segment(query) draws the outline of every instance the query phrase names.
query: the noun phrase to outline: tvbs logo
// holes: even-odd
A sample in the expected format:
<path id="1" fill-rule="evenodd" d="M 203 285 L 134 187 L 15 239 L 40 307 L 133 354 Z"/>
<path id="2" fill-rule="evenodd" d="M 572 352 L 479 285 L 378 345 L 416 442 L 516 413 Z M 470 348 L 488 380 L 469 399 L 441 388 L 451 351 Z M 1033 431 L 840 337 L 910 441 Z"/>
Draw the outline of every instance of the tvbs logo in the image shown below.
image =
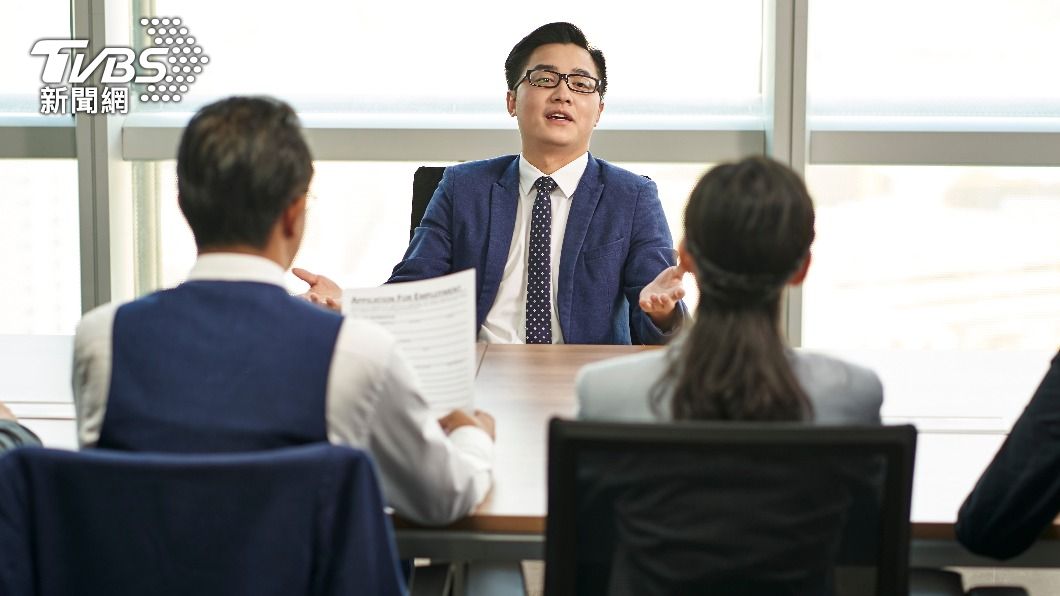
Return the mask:
<path id="1" fill-rule="evenodd" d="M 85 39 L 42 39 L 35 43 L 30 54 L 46 58 L 42 74 L 41 113 L 66 113 L 66 100 L 73 100 L 75 112 L 100 113 L 91 108 L 91 99 L 102 99 L 110 102 L 102 106 L 103 113 L 126 113 L 128 109 L 127 98 L 129 82 L 141 86 L 141 102 L 179 102 L 210 59 L 179 18 L 156 18 L 141 18 L 139 22 L 151 45 L 138 53 L 127 47 L 105 47 L 91 57 L 84 51 L 90 43 Z M 101 88 L 82 86 L 98 70 Z M 112 109 L 118 103 L 120 109 Z"/>
<path id="2" fill-rule="evenodd" d="M 84 83 L 102 64 L 103 70 L 99 81 L 104 84 L 122 84 L 134 81 L 143 84 L 161 82 L 166 74 L 167 66 L 165 58 L 170 52 L 165 48 L 152 48 L 144 49 L 137 58 L 132 49 L 123 47 L 104 47 L 88 65 L 84 66 L 86 54 L 79 52 L 64 52 L 64 50 L 74 50 L 88 48 L 89 39 L 43 39 L 36 42 L 31 51 L 32 55 L 47 56 L 42 74 L 42 82 L 48 84 L 60 84 L 66 82 L 77 84 Z M 151 73 L 137 75 L 133 67 L 133 63 L 138 63 L 143 70 Z M 69 65 L 69 78 L 63 79 Z M 71 54 L 73 58 L 73 65 L 69 64 Z"/>

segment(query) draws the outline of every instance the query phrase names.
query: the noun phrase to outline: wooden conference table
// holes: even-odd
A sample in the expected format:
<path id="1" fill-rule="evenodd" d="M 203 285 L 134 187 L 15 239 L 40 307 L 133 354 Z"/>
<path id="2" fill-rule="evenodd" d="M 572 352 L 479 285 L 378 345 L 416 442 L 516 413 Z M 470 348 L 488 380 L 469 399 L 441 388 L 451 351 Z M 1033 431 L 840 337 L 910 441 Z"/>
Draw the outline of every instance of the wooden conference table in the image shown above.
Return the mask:
<path id="1" fill-rule="evenodd" d="M 547 423 L 552 416 L 573 417 L 577 409 L 573 383 L 578 370 L 587 363 L 653 348 L 626 346 L 544 346 L 479 344 L 475 406 L 494 415 L 497 425 L 494 488 L 474 514 L 445 528 L 418 528 L 398 521 L 397 537 L 400 551 L 406 556 L 468 561 L 499 562 L 543 558 L 545 518 L 547 506 Z M 911 561 L 915 566 L 998 566 L 1053 567 L 1060 558 L 1060 526 L 1055 526 L 1026 554 L 1004 563 L 971 555 L 954 541 L 953 524 L 959 505 L 1003 439 L 1004 433 L 967 431 L 916 419 L 888 419 L 885 411 L 884 422 L 915 422 L 920 428 L 914 486 Z"/>
<path id="2" fill-rule="evenodd" d="M 913 422 L 919 431 L 912 506 L 913 536 L 911 555 L 915 566 L 993 566 L 1054 567 L 1060 559 L 1060 526 L 1055 526 L 1025 554 L 1003 563 L 972 556 L 954 541 L 952 525 L 958 508 L 1005 437 L 1007 431 L 1041 379 L 1054 352 L 1046 350 L 1015 352 L 848 351 L 836 354 L 877 370 L 885 386 L 883 417 L 886 423 Z M 493 413 L 497 422 L 494 489 L 474 514 L 445 528 L 425 529 L 399 525 L 398 542 L 404 556 L 473 561 L 502 562 L 542 558 L 546 502 L 547 421 L 553 416 L 573 416 L 576 408 L 573 386 L 576 373 L 586 363 L 651 348 L 624 346 L 509 346 L 480 344 L 475 406 Z M 0 336 L 0 398 L 50 447 L 76 448 L 74 414 L 70 393 L 71 336 Z"/>

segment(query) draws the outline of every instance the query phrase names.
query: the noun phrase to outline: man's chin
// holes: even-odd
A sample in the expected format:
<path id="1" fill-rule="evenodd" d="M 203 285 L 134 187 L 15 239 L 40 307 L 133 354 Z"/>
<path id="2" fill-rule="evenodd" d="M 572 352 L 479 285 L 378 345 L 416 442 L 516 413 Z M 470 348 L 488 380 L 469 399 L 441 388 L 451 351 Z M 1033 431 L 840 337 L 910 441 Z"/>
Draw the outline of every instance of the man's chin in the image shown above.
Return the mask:
<path id="1" fill-rule="evenodd" d="M 579 136 L 572 134 L 551 134 L 544 135 L 539 139 L 539 143 L 543 146 L 568 149 L 580 146 L 588 146 L 588 139 L 583 139 Z M 560 132 L 567 132 L 565 131 L 557 131 Z"/>
<path id="2" fill-rule="evenodd" d="M 567 134 L 545 134 L 538 135 L 531 139 L 523 137 L 523 148 L 532 147 L 536 148 L 536 151 L 565 156 L 580 154 L 588 150 L 589 144 L 587 139 L 583 138 L 579 135 Z"/>

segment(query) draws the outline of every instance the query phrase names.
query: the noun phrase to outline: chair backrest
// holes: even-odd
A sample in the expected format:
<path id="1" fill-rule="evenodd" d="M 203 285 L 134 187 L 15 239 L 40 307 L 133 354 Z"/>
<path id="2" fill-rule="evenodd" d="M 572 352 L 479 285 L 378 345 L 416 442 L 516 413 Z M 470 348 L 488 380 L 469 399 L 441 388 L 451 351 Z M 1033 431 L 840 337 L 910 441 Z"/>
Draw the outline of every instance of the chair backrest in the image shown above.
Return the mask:
<path id="1" fill-rule="evenodd" d="M 916 434 L 914 427 L 831 427 L 794 424 L 698 423 L 640 424 L 552 420 L 550 427 L 545 594 L 867 594 L 906 594 L 908 579 L 909 517 Z"/>
<path id="2" fill-rule="evenodd" d="M 270 451 L 238 454 L 182 455 L 110 452 L 103 450 L 72 452 L 35 448 L 17 449 L 0 459 L 0 591 L 6 595 L 115 594 L 194 595 L 403 594 L 405 589 L 399 572 L 392 529 L 385 514 L 373 464 L 365 452 L 344 447 L 318 444 Z"/>
<path id="3" fill-rule="evenodd" d="M 419 225 L 425 213 L 427 207 L 444 173 L 445 167 L 433 166 L 420 166 L 414 174 L 411 218 L 410 227 L 410 241 L 415 231 Z"/>

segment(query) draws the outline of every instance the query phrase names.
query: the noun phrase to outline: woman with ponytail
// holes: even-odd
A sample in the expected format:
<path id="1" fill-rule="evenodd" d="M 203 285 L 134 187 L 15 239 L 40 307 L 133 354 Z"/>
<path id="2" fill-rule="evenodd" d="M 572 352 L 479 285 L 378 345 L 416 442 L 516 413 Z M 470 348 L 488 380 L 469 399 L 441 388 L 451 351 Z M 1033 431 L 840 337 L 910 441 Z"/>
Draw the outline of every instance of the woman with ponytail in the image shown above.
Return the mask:
<path id="1" fill-rule="evenodd" d="M 780 330 L 780 307 L 783 288 L 803 282 L 810 264 L 810 246 L 814 238 L 814 207 L 800 176 L 782 164 L 764 157 L 752 157 L 715 167 L 702 178 L 692 192 L 685 213 L 685 236 L 678 250 L 682 268 L 696 276 L 700 296 L 694 323 L 668 349 L 647 352 L 590 365 L 580 372 L 577 382 L 581 418 L 637 421 L 684 420 L 800 421 L 841 424 L 878 423 L 883 388 L 874 372 L 831 357 L 790 349 Z"/>

